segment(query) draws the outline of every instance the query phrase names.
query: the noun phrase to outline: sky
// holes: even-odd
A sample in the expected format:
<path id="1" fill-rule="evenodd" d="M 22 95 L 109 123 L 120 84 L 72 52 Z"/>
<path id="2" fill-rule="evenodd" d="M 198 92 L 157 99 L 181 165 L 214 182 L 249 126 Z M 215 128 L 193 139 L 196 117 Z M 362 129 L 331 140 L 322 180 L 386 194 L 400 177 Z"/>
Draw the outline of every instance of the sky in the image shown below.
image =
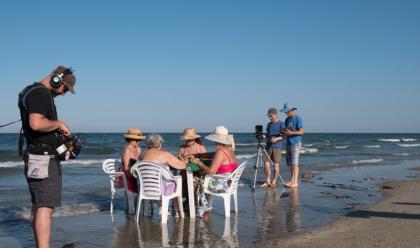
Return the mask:
<path id="1" fill-rule="evenodd" d="M 146 132 L 180 132 L 187 127 L 194 127 L 200 132 L 211 132 L 215 126 L 224 125 L 232 132 L 254 132 L 254 125 L 264 125 L 269 121 L 266 114 L 269 107 L 282 108 L 286 101 L 297 107 L 306 132 L 420 132 L 420 14 L 420 1 L 352 0 L 279 0 L 249 1 L 245 0 L 143 1 L 78 0 L 74 1 L 35 1 L 7 0 L 0 2 L 0 125 L 20 119 L 16 95 L 27 85 L 42 79 L 58 65 L 73 67 L 77 79 L 75 95 L 68 94 L 55 100 L 60 119 L 66 122 L 74 132 L 123 132 L 136 126 Z M 0 132 L 19 132 L 20 123 L 2 128 Z M 284 120 L 285 114 L 278 114 Z"/>

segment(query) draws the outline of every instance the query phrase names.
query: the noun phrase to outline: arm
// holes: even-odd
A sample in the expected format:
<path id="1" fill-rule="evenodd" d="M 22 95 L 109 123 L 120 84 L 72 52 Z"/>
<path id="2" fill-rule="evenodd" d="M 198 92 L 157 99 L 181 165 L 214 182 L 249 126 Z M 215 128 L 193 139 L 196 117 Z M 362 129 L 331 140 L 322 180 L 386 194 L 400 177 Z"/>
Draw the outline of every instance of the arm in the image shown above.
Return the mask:
<path id="1" fill-rule="evenodd" d="M 169 152 L 165 152 L 165 156 L 167 161 L 166 163 L 172 167 L 176 169 L 185 169 L 186 167 L 186 163 L 180 160 Z"/>
<path id="2" fill-rule="evenodd" d="M 124 171 L 126 171 L 130 169 L 129 166 L 129 161 L 131 156 L 129 155 L 131 155 L 130 151 L 126 148 L 125 147 L 122 160 L 124 168 L 123 167 Z"/>
<path id="3" fill-rule="evenodd" d="M 184 149 L 185 148 L 181 147 L 178 152 L 178 156 L 177 154 L 178 159 L 184 162 L 185 162 L 184 156 L 185 158 L 184 153 Z"/>
<path id="4" fill-rule="evenodd" d="M 50 120 L 42 115 L 37 113 L 31 113 L 29 116 L 29 124 L 31 128 L 35 131 L 42 132 L 51 132 L 55 130 L 60 129 L 66 137 L 67 136 L 71 134 L 69 127 L 63 122 L 61 121 L 54 121 Z"/>
<path id="5" fill-rule="evenodd" d="M 215 155 L 211 165 L 212 166 L 208 167 L 201 161 L 197 159 L 194 159 L 191 161 L 199 165 L 204 172 L 210 175 L 212 175 L 216 174 L 216 173 L 223 161 L 224 157 L 223 152 L 222 152 L 219 150 L 218 150 Z"/>

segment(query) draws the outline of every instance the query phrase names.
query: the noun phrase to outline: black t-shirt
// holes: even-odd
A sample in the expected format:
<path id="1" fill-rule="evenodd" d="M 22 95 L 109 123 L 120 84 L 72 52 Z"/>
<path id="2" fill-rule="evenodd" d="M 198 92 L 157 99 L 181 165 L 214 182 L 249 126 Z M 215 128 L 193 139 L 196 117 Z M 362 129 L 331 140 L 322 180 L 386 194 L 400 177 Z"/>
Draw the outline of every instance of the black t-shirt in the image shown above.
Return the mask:
<path id="1" fill-rule="evenodd" d="M 33 113 L 37 113 L 42 115 L 50 120 L 58 120 L 54 99 L 49 89 L 39 83 L 35 83 L 24 90 L 30 90 L 25 99 L 23 99 L 25 103 L 21 102 L 26 106 L 26 109 L 20 105 L 20 109 L 22 122 L 22 125 L 27 143 L 28 145 L 34 143 L 40 143 L 44 144 L 55 145 L 55 139 L 53 133 L 55 132 L 39 132 L 35 131 L 30 127 L 29 122 L 29 114 Z"/>

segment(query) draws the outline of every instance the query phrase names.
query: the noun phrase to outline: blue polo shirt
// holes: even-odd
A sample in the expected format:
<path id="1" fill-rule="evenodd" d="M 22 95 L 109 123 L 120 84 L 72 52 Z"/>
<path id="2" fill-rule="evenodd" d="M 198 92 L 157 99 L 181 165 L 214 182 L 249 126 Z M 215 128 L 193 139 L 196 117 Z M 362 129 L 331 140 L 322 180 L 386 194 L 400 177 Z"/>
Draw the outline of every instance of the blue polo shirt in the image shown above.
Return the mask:
<path id="1" fill-rule="evenodd" d="M 303 122 L 302 118 L 296 115 L 294 117 L 290 117 L 286 118 L 285 123 L 285 127 L 293 131 L 293 132 L 303 128 Z M 293 135 L 291 136 L 287 136 L 287 143 L 290 144 L 297 144 L 301 142 L 302 142 L 302 136 L 300 135 Z"/>
<path id="2" fill-rule="evenodd" d="M 273 123 L 271 122 L 267 124 L 267 130 L 266 128 L 267 133 L 266 137 L 267 137 L 266 147 L 267 149 L 271 148 L 275 148 L 282 149 L 283 147 L 282 141 L 279 141 L 275 143 L 271 143 L 269 139 L 273 136 L 277 136 L 276 137 L 280 136 L 281 130 L 285 127 L 283 122 L 279 120 L 277 122 Z"/>

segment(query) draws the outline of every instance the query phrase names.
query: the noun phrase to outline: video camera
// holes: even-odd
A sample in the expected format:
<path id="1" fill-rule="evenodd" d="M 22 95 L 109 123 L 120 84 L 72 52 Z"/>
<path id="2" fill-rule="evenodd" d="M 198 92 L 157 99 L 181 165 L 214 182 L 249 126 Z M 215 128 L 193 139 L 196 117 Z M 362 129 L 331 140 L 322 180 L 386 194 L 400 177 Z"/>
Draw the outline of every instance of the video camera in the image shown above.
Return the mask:
<path id="1" fill-rule="evenodd" d="M 255 135 L 258 141 L 258 143 L 261 143 L 262 142 L 264 138 L 263 129 L 263 125 L 256 125 L 255 128 Z"/>
<path id="2" fill-rule="evenodd" d="M 83 146 L 81 138 L 75 135 L 67 136 L 67 137 L 60 133 L 55 134 L 57 135 L 58 146 L 56 149 L 56 151 L 60 160 L 63 161 L 71 159 L 76 159 L 78 155 L 79 155 L 81 151 Z"/>

